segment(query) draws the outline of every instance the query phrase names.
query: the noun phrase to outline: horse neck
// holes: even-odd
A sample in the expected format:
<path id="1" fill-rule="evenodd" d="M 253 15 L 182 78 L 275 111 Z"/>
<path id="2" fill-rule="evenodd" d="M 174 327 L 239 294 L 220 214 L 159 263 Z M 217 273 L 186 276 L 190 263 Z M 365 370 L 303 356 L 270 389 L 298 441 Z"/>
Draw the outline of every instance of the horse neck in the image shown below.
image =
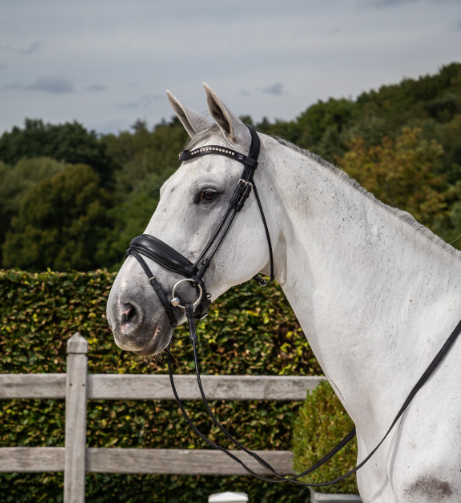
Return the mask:
<path id="1" fill-rule="evenodd" d="M 449 334 L 461 317 L 460 300 L 461 261 L 458 252 L 443 244 L 428 231 L 419 231 L 409 215 L 389 209 L 349 182 L 335 169 L 271 140 L 266 145 L 265 159 L 271 174 L 269 182 L 277 194 L 277 213 L 279 236 L 275 249 L 277 278 L 295 312 L 321 366 L 357 426 L 364 417 L 368 423 L 362 426 L 372 431 L 382 430 Z"/>

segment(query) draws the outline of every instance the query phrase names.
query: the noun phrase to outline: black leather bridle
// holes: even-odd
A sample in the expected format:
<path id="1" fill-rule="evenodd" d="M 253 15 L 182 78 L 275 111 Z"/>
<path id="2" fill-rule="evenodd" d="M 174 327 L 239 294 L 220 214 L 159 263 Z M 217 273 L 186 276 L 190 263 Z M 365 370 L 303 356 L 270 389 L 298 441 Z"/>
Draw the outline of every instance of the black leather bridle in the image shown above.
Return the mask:
<path id="1" fill-rule="evenodd" d="M 226 236 L 235 217 L 243 207 L 253 188 L 265 229 L 268 246 L 270 265 L 270 281 L 274 280 L 274 265 L 272 247 L 270 236 L 264 213 L 254 181 L 254 174 L 257 167 L 260 148 L 260 141 L 259 137 L 253 128 L 247 124 L 251 137 L 251 144 L 248 156 L 242 154 L 229 148 L 216 145 L 209 145 L 191 150 L 183 150 L 179 156 L 179 160 L 184 161 L 193 160 L 201 156 L 213 154 L 227 157 L 243 164 L 244 168 L 227 209 L 216 229 L 194 264 L 173 248 L 157 238 L 146 234 L 138 236 L 132 240 L 126 255 L 133 255 L 138 261 L 147 275 L 169 318 L 171 326 L 176 327 L 178 322 L 173 308 L 190 309 L 187 305 L 182 305 L 180 300 L 175 294 L 180 283 L 189 282 L 197 289 L 198 298 L 192 306 L 195 318 L 200 319 L 206 317 L 210 302 L 208 294 L 205 287 L 204 276 L 212 260 Z M 146 256 L 168 270 L 185 277 L 174 285 L 169 298 L 141 255 Z M 262 287 L 268 283 L 258 275 L 254 277 Z"/>
<path id="2" fill-rule="evenodd" d="M 198 335 L 196 329 L 195 319 L 203 319 L 207 314 L 211 302 L 205 286 L 204 277 L 212 259 L 222 243 L 236 215 L 240 212 L 253 189 L 265 229 L 269 252 L 270 268 L 270 282 L 274 280 L 274 264 L 271 240 L 266 220 L 254 180 L 254 174 L 257 167 L 260 148 L 260 138 L 251 126 L 247 125 L 252 139 L 248 157 L 229 148 L 217 145 L 208 145 L 191 150 L 183 150 L 178 158 L 182 161 L 188 161 L 204 155 L 221 155 L 242 163 L 244 168 L 227 209 L 211 238 L 194 264 L 177 251 L 159 239 L 147 234 L 143 234 L 133 239 L 125 255 L 133 255 L 141 265 L 160 300 L 169 318 L 172 327 L 177 327 L 178 321 L 174 309 L 178 308 L 185 311 L 192 343 L 197 380 L 203 402 L 213 422 L 235 445 L 251 456 L 262 466 L 270 471 L 275 478 L 270 478 L 259 475 L 251 469 L 230 451 L 211 441 L 200 432 L 190 419 L 178 395 L 174 382 L 171 363 L 171 353 L 167 350 L 170 381 L 176 401 L 186 420 L 195 433 L 212 447 L 223 452 L 241 465 L 249 473 L 260 480 L 276 483 L 290 482 L 304 486 L 319 487 L 335 484 L 356 472 L 370 459 L 388 436 L 416 394 L 423 386 L 446 355 L 461 331 L 461 320 L 409 394 L 385 435 L 369 455 L 356 467 L 340 477 L 324 483 L 301 483 L 297 479 L 309 474 L 324 464 L 356 436 L 355 428 L 325 456 L 307 470 L 293 477 L 283 477 L 270 464 L 236 440 L 220 423 L 211 410 L 202 387 L 197 354 Z M 168 270 L 185 277 L 175 284 L 169 298 L 142 256 L 147 257 Z M 198 297 L 195 302 L 182 305 L 180 299 L 175 295 L 177 286 L 188 281 L 196 289 Z M 269 283 L 256 274 L 254 278 L 262 287 Z"/>

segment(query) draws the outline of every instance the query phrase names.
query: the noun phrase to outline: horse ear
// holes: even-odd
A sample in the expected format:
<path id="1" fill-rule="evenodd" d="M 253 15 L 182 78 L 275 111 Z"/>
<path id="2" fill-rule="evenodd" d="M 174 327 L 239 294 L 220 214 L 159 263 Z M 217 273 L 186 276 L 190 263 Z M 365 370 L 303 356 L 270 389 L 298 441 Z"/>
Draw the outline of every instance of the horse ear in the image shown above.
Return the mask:
<path id="1" fill-rule="evenodd" d="M 191 138 L 212 125 L 211 121 L 207 119 L 199 113 L 181 104 L 177 98 L 167 89 L 166 93 L 171 106 Z"/>
<path id="2" fill-rule="evenodd" d="M 216 123 L 226 137 L 235 142 L 241 142 L 249 136 L 248 130 L 242 121 L 233 115 L 222 102 L 213 90 L 206 83 L 202 83 L 205 89 L 210 116 L 214 119 Z"/>

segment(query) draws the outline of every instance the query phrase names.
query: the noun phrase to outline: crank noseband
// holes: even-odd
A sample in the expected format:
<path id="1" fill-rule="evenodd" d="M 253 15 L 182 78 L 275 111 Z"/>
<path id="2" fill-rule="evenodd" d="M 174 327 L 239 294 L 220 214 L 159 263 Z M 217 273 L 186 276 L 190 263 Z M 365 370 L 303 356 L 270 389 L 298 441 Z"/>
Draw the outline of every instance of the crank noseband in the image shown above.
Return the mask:
<path id="1" fill-rule="evenodd" d="M 157 294 L 169 318 L 172 327 L 177 327 L 178 320 L 174 311 L 176 307 L 184 309 L 179 298 L 175 296 L 178 285 L 189 281 L 196 289 L 198 294 L 198 298 L 194 303 L 195 317 L 199 319 L 205 318 L 210 304 L 203 280 L 197 282 L 191 278 L 196 276 L 198 269 L 187 259 L 181 254 L 162 241 L 150 235 L 142 234 L 132 240 L 126 254 L 134 256 L 139 262 L 147 276 L 154 290 Z M 150 269 L 143 257 L 143 255 L 154 261 L 163 267 L 163 268 L 186 277 L 178 281 L 173 287 L 170 299 L 167 295 L 159 282 Z"/>
<path id="2" fill-rule="evenodd" d="M 254 181 L 254 173 L 258 165 L 258 160 L 260 149 L 260 139 L 253 127 L 246 125 L 252 138 L 248 156 L 225 147 L 216 145 L 200 147 L 191 151 L 185 150 L 180 153 L 179 157 L 180 161 L 191 161 L 200 156 L 213 154 L 227 157 L 243 164 L 244 168 L 225 213 L 210 239 L 194 264 L 176 250 L 159 239 L 151 235 L 143 234 L 134 238 L 131 242 L 126 254 L 134 256 L 141 265 L 164 308 L 170 320 L 171 326 L 175 327 L 179 323 L 174 309 L 185 310 L 185 306 L 175 294 L 179 285 L 188 282 L 197 290 L 197 300 L 192 304 L 195 319 L 203 319 L 207 314 L 210 302 L 204 281 L 204 276 L 213 258 L 224 239 L 237 213 L 240 212 L 253 188 L 265 229 L 268 246 L 270 262 L 270 282 L 274 279 L 273 257 L 271 242 L 266 220 Z M 175 284 L 169 296 L 153 274 L 143 257 L 147 257 L 165 269 L 184 277 Z M 255 278 L 261 286 L 267 284 L 258 274 Z"/>

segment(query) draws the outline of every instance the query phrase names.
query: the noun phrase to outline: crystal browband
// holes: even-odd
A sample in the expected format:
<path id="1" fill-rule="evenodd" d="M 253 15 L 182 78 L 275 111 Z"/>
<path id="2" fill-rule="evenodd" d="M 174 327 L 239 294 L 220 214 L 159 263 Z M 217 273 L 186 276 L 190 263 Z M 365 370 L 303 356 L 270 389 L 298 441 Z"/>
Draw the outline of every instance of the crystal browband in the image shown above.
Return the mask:
<path id="1" fill-rule="evenodd" d="M 179 160 L 184 161 L 189 160 L 196 157 L 209 154 L 217 154 L 225 156 L 231 158 L 240 162 L 254 169 L 256 169 L 258 162 L 254 159 L 233 150 L 217 145 L 211 145 L 202 147 L 195 149 L 191 151 L 187 150 L 182 151 L 179 155 Z"/>

